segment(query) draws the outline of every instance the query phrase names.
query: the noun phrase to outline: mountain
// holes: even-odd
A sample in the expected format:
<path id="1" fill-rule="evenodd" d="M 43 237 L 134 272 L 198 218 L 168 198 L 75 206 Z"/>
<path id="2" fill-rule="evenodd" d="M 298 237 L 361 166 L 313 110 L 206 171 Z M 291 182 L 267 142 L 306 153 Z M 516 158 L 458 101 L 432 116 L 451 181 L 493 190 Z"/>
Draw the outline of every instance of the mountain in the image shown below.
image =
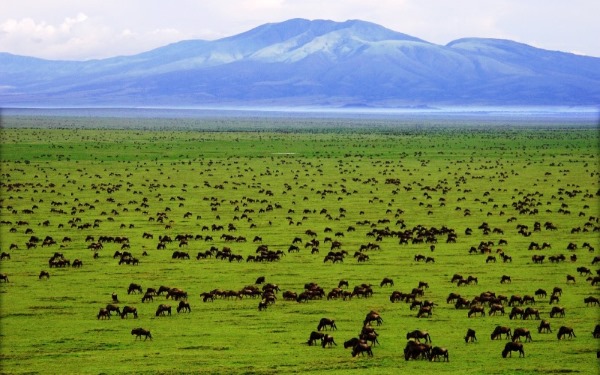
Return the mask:
<path id="1" fill-rule="evenodd" d="M 460 39 L 444 45 L 438 45 L 367 22 L 356 20 L 341 22 L 318 20 L 293 19 L 280 23 L 266 24 L 237 35 L 213 41 L 193 40 L 183 41 L 135 55 L 88 61 L 55 61 L 0 53 L 0 106 L 128 106 L 261 105 L 284 106 L 304 105 L 319 106 L 370 106 L 379 107 L 447 105 L 597 105 L 600 101 L 600 58 L 546 50 L 507 40 L 475 38 Z"/>

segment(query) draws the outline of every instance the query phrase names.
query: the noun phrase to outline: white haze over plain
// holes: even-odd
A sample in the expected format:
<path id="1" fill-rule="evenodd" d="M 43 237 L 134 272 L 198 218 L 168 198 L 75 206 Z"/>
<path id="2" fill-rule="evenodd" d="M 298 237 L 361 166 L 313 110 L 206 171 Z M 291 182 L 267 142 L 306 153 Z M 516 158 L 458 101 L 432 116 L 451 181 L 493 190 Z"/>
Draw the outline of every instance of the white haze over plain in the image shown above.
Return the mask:
<path id="1" fill-rule="evenodd" d="M 85 60 L 135 54 L 182 40 L 193 39 L 213 40 L 241 33 L 265 23 L 280 22 L 293 18 L 344 20 L 361 19 L 438 44 L 444 44 L 463 37 L 480 37 L 509 39 L 541 48 L 600 57 L 600 24 L 597 19 L 600 12 L 600 1 L 594 0 L 329 0 L 121 0 L 54 0 L 50 1 L 28 0 L 3 0 L 0 15 L 0 52 L 51 59 L 70 60 Z"/>

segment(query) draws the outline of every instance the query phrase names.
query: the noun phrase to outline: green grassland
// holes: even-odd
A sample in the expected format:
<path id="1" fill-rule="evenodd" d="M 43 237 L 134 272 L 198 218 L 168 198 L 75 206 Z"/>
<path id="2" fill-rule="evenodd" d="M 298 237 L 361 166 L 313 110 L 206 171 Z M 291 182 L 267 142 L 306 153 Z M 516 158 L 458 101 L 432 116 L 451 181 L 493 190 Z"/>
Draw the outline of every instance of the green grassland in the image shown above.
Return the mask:
<path id="1" fill-rule="evenodd" d="M 1 203 L 0 248 L 11 257 L 0 261 L 0 269 L 11 281 L 0 283 L 0 372 L 8 374 L 177 373 L 364 373 L 391 374 L 410 372 L 509 374 L 572 372 L 598 374 L 600 342 L 591 333 L 600 320 L 600 308 L 583 303 L 587 296 L 600 296 L 599 289 L 577 272 L 577 267 L 600 268 L 591 262 L 600 249 L 599 138 L 598 128 L 510 126 L 395 126 L 393 122 L 313 120 L 276 120 L 244 119 L 165 120 L 8 117 L 0 130 Z M 467 318 L 468 309 L 457 309 L 445 300 L 451 291 L 470 299 L 488 290 L 500 295 L 532 295 L 539 287 L 550 292 L 557 286 L 564 290 L 558 305 L 566 308 L 566 316 L 550 318 L 549 297 L 535 299 L 542 318 L 550 321 L 553 333 L 537 333 L 538 319 L 509 319 L 509 306 L 504 316 L 488 316 Z M 303 303 L 284 301 L 280 291 L 276 303 L 259 312 L 259 298 L 201 300 L 200 294 L 214 289 L 239 290 L 254 283 L 259 275 L 285 291 L 303 292 L 305 283 L 317 283 L 328 293 L 344 278 L 350 285 L 373 284 L 373 297 L 346 300 L 322 298 Z M 428 330 L 434 345 L 449 348 L 450 362 L 405 361 L 406 332 L 417 329 Z M 343 342 L 359 334 L 366 313 L 376 309 L 383 319 L 373 357 L 353 357 Z M 453 230 L 458 235 L 455 243 L 446 243 L 447 235 L 437 235 L 434 252 L 428 242 L 400 244 L 397 236 L 370 237 L 372 230 L 403 231 L 421 227 Z M 489 340 L 496 325 L 529 328 L 534 341 L 524 343 L 526 357 L 501 358 L 506 340 Z M 191 313 L 176 313 L 177 302 L 158 296 L 142 304 L 140 294 L 126 294 L 129 283 L 156 288 L 163 285 L 188 291 Z M 409 292 L 423 280 L 430 284 L 420 299 L 435 301 L 432 317 L 421 317 L 404 302 L 390 303 L 391 291 Z M 113 254 L 123 245 L 106 241 L 95 260 L 87 236 L 127 236 L 132 254 L 139 259 L 139 265 L 119 265 Z M 338 329 L 330 332 L 338 345 L 328 348 L 307 345 L 307 339 L 322 317 L 335 319 Z M 117 292 L 120 306 L 136 306 L 140 317 L 97 319 L 98 310 L 111 302 L 111 293 Z M 276 262 L 245 262 L 261 244 L 285 254 Z M 194 257 L 212 246 L 244 256 L 242 262 Z M 341 263 L 323 262 L 331 246 L 326 237 L 340 242 L 348 254 Z M 83 267 L 49 268 L 48 260 L 57 251 L 69 259 L 82 259 Z M 158 236 L 201 235 L 180 247 L 177 240 L 157 251 Z M 459 286 L 449 281 L 455 273 L 478 276 L 478 285 Z M 31 235 L 56 239 L 57 244 L 26 249 Z M 381 249 L 365 251 L 370 260 L 358 263 L 353 254 L 367 243 L 377 243 Z M 129 332 L 139 326 L 150 330 L 154 340 L 136 340 Z M 491 241 L 492 254 L 469 254 L 470 247 Z M 576 337 L 557 340 L 556 332 L 561 325 L 573 327 Z M 307 229 L 317 232 L 319 254 L 311 254 Z M 173 304 L 172 316 L 154 316 L 158 304 Z M 468 327 L 476 330 L 478 342 L 466 344 L 463 339 Z M 530 242 L 549 243 L 552 248 L 528 251 Z M 301 238 L 300 252 L 287 253 L 295 237 Z M 191 259 L 171 259 L 175 250 L 189 252 Z M 246 237 L 246 242 L 224 241 L 223 234 Z M 436 259 L 431 263 L 414 261 L 417 253 Z M 552 264 L 547 257 L 564 254 L 567 260 Z M 379 286 L 384 276 L 394 279 L 395 286 Z M 542 264 L 532 263 L 533 254 L 547 256 Z M 512 262 L 502 262 L 498 249 L 512 257 Z M 484 222 L 497 231 L 486 234 L 480 227 Z M 501 275 L 511 275 L 512 283 L 500 284 Z M 41 270 L 50 272 L 50 279 L 37 279 Z M 519 225 L 527 226 L 528 237 L 518 232 Z M 575 275 L 576 283 L 567 283 L 566 275 Z M 495 255 L 498 261 L 485 263 L 488 255 Z M 578 245 L 575 251 L 566 250 L 570 242 Z M 223 230 L 202 229 L 222 224 Z M 546 229 L 544 223 L 551 222 L 557 229 Z"/>

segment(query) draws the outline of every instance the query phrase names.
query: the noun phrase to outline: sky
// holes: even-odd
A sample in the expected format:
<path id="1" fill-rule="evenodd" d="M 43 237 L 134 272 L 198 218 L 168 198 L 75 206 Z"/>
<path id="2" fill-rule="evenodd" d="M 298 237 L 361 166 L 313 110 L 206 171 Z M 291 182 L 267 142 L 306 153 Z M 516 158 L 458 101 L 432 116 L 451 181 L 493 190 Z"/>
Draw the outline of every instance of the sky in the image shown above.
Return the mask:
<path id="1" fill-rule="evenodd" d="M 479 37 L 508 39 L 546 49 L 600 57 L 600 1 L 596 0 L 167 0 L 3 0 L 0 15 L 0 52 L 51 59 L 70 60 L 85 60 L 135 54 L 182 40 L 196 39 L 213 40 L 238 34 L 263 24 L 281 22 L 292 18 L 323 19 L 338 21 L 357 19 L 367 21 L 438 44 L 444 45 L 453 40 L 466 37 Z"/>

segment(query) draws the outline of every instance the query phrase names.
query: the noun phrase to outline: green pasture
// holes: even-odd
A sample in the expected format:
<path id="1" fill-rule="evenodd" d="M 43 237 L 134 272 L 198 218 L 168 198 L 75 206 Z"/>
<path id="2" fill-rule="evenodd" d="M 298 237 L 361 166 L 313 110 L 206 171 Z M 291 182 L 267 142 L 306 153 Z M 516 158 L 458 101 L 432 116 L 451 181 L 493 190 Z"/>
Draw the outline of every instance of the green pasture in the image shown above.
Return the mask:
<path id="1" fill-rule="evenodd" d="M 10 280 L 0 283 L 0 372 L 5 374 L 304 373 L 476 373 L 495 374 L 598 373 L 600 340 L 592 337 L 595 325 L 600 323 L 600 307 L 585 305 L 586 296 L 600 297 L 599 289 L 576 270 L 587 266 L 595 277 L 600 266 L 591 262 L 600 250 L 599 135 L 597 128 L 512 126 L 420 126 L 355 120 L 350 127 L 331 120 L 285 120 L 279 128 L 273 119 L 262 127 L 260 119 L 155 120 L 33 117 L 6 117 L 0 130 L 0 249 L 11 257 L 0 261 L 0 269 Z M 468 309 L 457 309 L 445 300 L 451 291 L 470 299 L 488 290 L 500 295 L 533 295 L 538 288 L 546 289 L 548 297 L 535 299 L 542 318 L 550 321 L 553 333 L 538 333 L 539 320 L 509 319 L 510 306 L 502 316 L 485 316 L 467 317 Z M 305 283 L 317 283 L 328 293 L 344 278 L 351 285 L 372 284 L 372 298 L 309 300 L 306 304 L 283 300 L 282 291 L 303 292 Z M 262 276 L 281 288 L 276 303 L 259 312 L 259 299 L 220 299 L 204 303 L 199 294 L 215 289 L 240 290 Z M 407 332 L 417 329 L 428 330 L 433 344 L 449 349 L 449 363 L 403 359 Z M 342 344 L 360 332 L 366 313 L 377 310 L 383 319 L 373 357 L 353 356 Z M 366 234 L 374 230 L 410 230 L 421 227 L 453 230 L 457 235 L 456 243 L 446 243 L 447 235 L 437 235 L 434 252 L 428 242 L 400 244 L 398 237 L 386 236 L 379 240 Z M 126 294 L 129 283 L 156 288 L 162 285 L 187 290 L 192 313 L 176 313 L 177 302 L 161 296 L 142 304 L 140 294 Z M 533 341 L 524 343 L 526 357 L 501 358 L 506 340 L 489 340 L 496 325 L 531 329 Z M 423 280 L 429 284 L 421 299 L 436 302 L 432 316 L 419 318 L 406 302 L 390 303 L 391 291 L 409 292 Z M 104 243 L 95 260 L 87 236 L 126 237 L 139 265 L 120 265 L 113 255 L 122 244 Z M 338 329 L 330 333 L 338 345 L 328 349 L 305 344 L 322 317 L 335 319 Z M 136 306 L 140 317 L 96 319 L 99 310 L 111 302 L 111 293 L 117 293 L 120 306 Z M 279 261 L 256 263 L 244 261 L 262 244 L 286 254 Z M 244 262 L 194 258 L 211 247 L 230 247 Z M 331 246 L 326 237 L 341 242 L 348 254 L 342 263 L 323 262 Z M 563 289 L 558 306 L 565 307 L 566 316 L 550 318 L 549 296 L 555 286 Z M 70 260 L 82 259 L 83 267 L 49 268 L 48 260 L 57 251 Z M 201 235 L 179 248 L 177 240 L 158 251 L 159 236 Z M 449 281 L 454 274 L 478 276 L 478 284 L 459 287 Z M 361 245 L 377 242 L 381 249 L 365 251 L 370 260 L 359 263 L 353 256 Z M 57 244 L 26 249 L 31 236 L 54 238 Z M 152 331 L 153 340 L 137 340 L 129 332 L 138 326 Z M 492 254 L 469 254 L 469 248 L 491 240 Z M 315 230 L 320 252 L 313 255 L 305 245 L 311 238 L 305 231 Z M 576 337 L 557 340 L 556 333 L 561 325 L 573 327 Z M 156 317 L 154 312 L 162 302 L 173 305 L 172 315 Z M 466 344 L 463 339 L 468 327 L 476 331 L 478 342 Z M 530 242 L 549 243 L 552 248 L 528 251 Z M 172 260 L 174 250 L 189 252 L 190 260 Z M 413 260 L 417 253 L 436 259 L 432 264 Z M 247 238 L 246 242 L 224 241 L 223 234 Z M 287 253 L 295 238 L 300 237 L 299 252 Z M 384 276 L 394 279 L 395 286 L 379 286 Z M 567 260 L 553 264 L 547 258 L 563 254 Z M 533 254 L 547 257 L 541 265 L 532 263 Z M 500 284 L 501 275 L 511 275 L 512 283 Z M 512 262 L 503 263 L 499 250 L 512 257 Z M 479 227 L 484 223 L 496 231 L 486 234 Z M 41 270 L 50 272 L 50 279 L 38 279 Z M 518 233 L 519 225 L 527 226 L 528 236 Z M 575 276 L 576 283 L 567 283 L 566 275 Z M 488 255 L 496 256 L 497 262 L 485 262 Z M 212 224 L 224 226 L 222 230 L 211 231 Z M 577 245 L 577 250 L 566 250 L 570 242 Z M 545 229 L 544 223 L 552 223 L 556 230 Z"/>

